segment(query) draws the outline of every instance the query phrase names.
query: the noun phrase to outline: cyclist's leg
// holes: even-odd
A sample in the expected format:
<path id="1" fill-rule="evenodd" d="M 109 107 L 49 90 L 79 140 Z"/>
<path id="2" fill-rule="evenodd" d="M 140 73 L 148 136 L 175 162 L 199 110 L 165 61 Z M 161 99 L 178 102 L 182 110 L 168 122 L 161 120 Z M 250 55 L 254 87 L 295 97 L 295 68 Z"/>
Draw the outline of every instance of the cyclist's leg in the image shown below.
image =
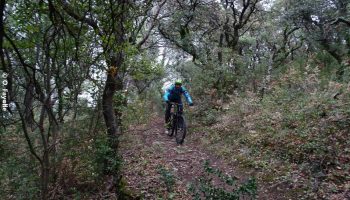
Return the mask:
<path id="1" fill-rule="evenodd" d="M 182 101 L 177 102 L 181 105 L 179 105 L 179 111 L 181 115 L 183 112 L 183 106 Z"/>
<path id="2" fill-rule="evenodd" d="M 168 130 L 170 128 L 169 123 L 170 118 L 171 104 L 168 103 L 166 106 L 165 119 L 165 124 Z"/>

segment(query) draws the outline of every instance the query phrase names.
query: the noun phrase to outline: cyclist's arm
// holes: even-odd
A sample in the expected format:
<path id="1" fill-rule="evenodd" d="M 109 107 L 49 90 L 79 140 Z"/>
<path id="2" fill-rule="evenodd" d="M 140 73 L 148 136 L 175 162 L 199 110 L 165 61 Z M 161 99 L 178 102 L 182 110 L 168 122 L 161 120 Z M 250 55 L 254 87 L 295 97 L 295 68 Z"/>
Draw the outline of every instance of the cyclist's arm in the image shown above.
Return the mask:
<path id="1" fill-rule="evenodd" d="M 168 99 L 171 89 L 173 88 L 171 87 L 166 90 L 164 96 L 163 94 L 163 99 L 165 102 L 169 101 L 169 97 Z"/>
<path id="2" fill-rule="evenodd" d="M 187 90 L 183 87 L 183 93 L 185 97 L 188 104 L 192 104 L 193 102 L 191 97 Z"/>

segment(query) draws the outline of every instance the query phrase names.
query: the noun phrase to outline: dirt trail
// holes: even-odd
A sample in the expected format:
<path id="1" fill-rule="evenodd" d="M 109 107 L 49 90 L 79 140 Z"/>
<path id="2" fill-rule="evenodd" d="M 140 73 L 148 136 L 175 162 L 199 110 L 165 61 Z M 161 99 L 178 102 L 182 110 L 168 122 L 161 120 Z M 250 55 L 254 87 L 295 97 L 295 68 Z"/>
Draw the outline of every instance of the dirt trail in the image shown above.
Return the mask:
<path id="1" fill-rule="evenodd" d="M 192 199 L 192 195 L 188 190 L 189 185 L 197 180 L 204 175 L 204 161 L 209 160 L 211 166 L 225 173 L 238 178 L 239 182 L 245 182 L 249 177 L 257 175 L 261 171 L 258 169 L 239 168 L 239 164 L 233 163 L 225 163 L 225 160 L 217 158 L 214 154 L 207 151 L 203 145 L 199 142 L 201 133 L 191 134 L 191 129 L 183 145 L 177 145 L 174 137 L 170 137 L 164 133 L 163 118 L 150 116 L 151 123 L 135 127 L 122 137 L 121 146 L 121 152 L 125 161 L 122 169 L 124 179 L 127 183 L 126 189 L 132 193 L 137 198 L 151 200 L 170 199 L 183 200 Z M 268 200 L 310 199 L 304 197 L 292 183 L 286 181 L 269 183 L 257 179 L 258 194 L 257 199 Z M 327 199 L 343 199 L 343 198 L 333 197 Z M 213 184 L 220 184 L 218 181 Z M 293 191 L 299 192 L 294 194 Z M 164 176 L 164 171 L 167 172 Z"/>
<path id="2" fill-rule="evenodd" d="M 206 160 L 210 160 L 210 165 L 238 178 L 240 177 L 222 161 L 211 155 L 199 147 L 195 142 L 188 138 L 183 145 L 177 145 L 174 137 L 171 138 L 164 133 L 163 122 L 162 118 L 155 118 L 149 125 L 136 127 L 136 130 L 127 133 L 122 142 L 122 154 L 125 161 L 124 165 L 123 174 L 130 191 L 136 192 L 142 199 L 192 199 L 187 189 L 190 183 L 199 178 L 203 173 L 203 164 Z M 167 186 L 164 180 L 164 175 L 161 175 L 160 170 L 161 168 L 173 174 L 175 181 L 174 185 L 170 187 L 171 191 L 167 190 Z"/>

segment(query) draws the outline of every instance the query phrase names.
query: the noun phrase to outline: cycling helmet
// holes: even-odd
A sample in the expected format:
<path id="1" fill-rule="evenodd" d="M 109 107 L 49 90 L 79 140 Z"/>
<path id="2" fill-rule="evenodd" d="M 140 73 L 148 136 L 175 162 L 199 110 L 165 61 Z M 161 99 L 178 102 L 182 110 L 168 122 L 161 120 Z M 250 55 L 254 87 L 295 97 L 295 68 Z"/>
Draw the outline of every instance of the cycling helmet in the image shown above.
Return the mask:
<path id="1" fill-rule="evenodd" d="M 179 79 L 175 81 L 175 85 L 182 85 L 182 80 Z"/>

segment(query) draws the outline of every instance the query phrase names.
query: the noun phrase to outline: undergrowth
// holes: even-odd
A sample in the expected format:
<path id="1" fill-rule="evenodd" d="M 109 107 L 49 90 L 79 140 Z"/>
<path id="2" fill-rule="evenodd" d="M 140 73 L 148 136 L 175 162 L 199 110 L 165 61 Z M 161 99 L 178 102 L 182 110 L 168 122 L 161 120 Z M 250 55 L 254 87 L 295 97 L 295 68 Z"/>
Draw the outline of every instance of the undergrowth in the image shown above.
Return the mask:
<path id="1" fill-rule="evenodd" d="M 256 197 L 257 187 L 256 183 L 255 178 L 251 178 L 244 183 L 239 183 L 237 178 L 231 176 L 223 173 L 221 170 L 211 167 L 209 161 L 205 161 L 204 165 L 205 173 L 200 179 L 199 177 L 196 184 L 190 184 L 189 190 L 192 194 L 193 199 L 197 200 L 206 199 L 206 200 L 213 199 L 237 200 L 242 198 L 247 199 L 255 199 Z M 219 183 L 214 184 L 214 181 L 221 182 Z"/>
<path id="2" fill-rule="evenodd" d="M 248 93 L 244 96 L 235 97 L 229 106 L 229 110 L 218 119 L 219 123 L 195 131 L 206 133 L 201 140 L 211 150 L 220 156 L 232 162 L 237 163 L 243 168 L 251 168 L 260 173 L 258 181 L 267 184 L 285 183 L 285 187 L 290 188 L 285 193 L 286 197 L 319 199 L 334 195 L 346 195 L 350 188 L 350 176 L 349 172 L 350 152 L 349 132 L 350 124 L 350 84 L 321 80 L 320 71 L 317 67 L 307 67 L 302 71 L 292 67 L 288 72 L 277 81 L 272 82 L 269 92 L 265 94 L 263 99 L 252 93 Z"/>

